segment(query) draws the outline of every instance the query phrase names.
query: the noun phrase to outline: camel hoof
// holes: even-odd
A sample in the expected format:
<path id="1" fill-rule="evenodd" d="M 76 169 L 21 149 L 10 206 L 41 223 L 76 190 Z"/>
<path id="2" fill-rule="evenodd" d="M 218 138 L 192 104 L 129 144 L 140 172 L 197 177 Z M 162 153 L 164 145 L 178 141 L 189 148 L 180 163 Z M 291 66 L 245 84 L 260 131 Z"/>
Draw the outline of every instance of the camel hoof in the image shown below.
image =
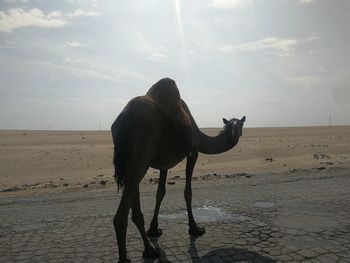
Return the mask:
<path id="1" fill-rule="evenodd" d="M 144 250 L 143 254 L 143 258 L 150 259 L 159 257 L 159 253 L 160 254 L 158 250 L 151 246 L 150 248 Z"/>
<path id="2" fill-rule="evenodd" d="M 162 234 L 162 229 L 158 228 L 150 228 L 147 232 L 147 236 L 151 237 L 156 238 L 160 237 Z"/>
<path id="3" fill-rule="evenodd" d="M 193 236 L 201 236 L 205 233 L 205 229 L 206 228 L 197 226 L 194 228 L 190 228 L 189 230 L 189 234 Z"/>

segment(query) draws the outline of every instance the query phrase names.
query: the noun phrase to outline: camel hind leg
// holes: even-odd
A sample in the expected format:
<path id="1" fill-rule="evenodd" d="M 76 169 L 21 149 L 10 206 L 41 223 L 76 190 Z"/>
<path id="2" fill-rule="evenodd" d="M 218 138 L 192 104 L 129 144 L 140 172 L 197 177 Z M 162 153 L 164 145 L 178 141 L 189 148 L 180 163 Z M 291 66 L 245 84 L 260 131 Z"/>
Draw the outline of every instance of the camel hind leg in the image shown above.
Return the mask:
<path id="1" fill-rule="evenodd" d="M 126 249 L 126 234 L 128 222 L 128 216 L 130 208 L 134 201 L 137 190 L 137 185 L 129 185 L 124 188 L 122 196 L 116 213 L 113 220 L 118 246 L 119 256 L 119 263 L 129 262 L 131 261 L 127 258 Z"/>
<path id="2" fill-rule="evenodd" d="M 150 242 L 147 237 L 144 225 L 144 218 L 141 210 L 140 201 L 139 189 L 138 187 L 137 191 L 132 207 L 132 221 L 134 222 L 138 229 L 141 235 L 144 245 L 145 249 L 143 253 L 143 257 L 146 258 L 155 258 L 159 256 L 159 252 L 150 244 Z"/>
<path id="3" fill-rule="evenodd" d="M 162 170 L 160 171 L 160 175 L 156 196 L 156 203 L 153 218 L 151 222 L 149 230 L 147 231 L 147 235 L 151 237 L 160 237 L 162 234 L 162 230 L 158 228 L 158 217 L 161 203 L 165 195 L 165 189 L 167 174 L 167 170 Z"/>
<path id="4" fill-rule="evenodd" d="M 143 218 L 140 208 L 137 212 L 137 202 L 139 204 L 139 184 L 142 179 L 146 173 L 147 169 L 145 165 L 139 165 L 137 168 L 129 163 L 126 170 L 121 171 L 125 176 L 125 182 L 123 191 L 121 199 L 116 213 L 113 222 L 114 226 L 117 240 L 119 253 L 119 263 L 130 262 L 127 258 L 126 243 L 126 236 L 128 221 L 128 215 L 131 207 L 133 212 L 133 220 L 138 227 L 142 224 Z M 135 219 L 141 212 L 142 220 Z"/>

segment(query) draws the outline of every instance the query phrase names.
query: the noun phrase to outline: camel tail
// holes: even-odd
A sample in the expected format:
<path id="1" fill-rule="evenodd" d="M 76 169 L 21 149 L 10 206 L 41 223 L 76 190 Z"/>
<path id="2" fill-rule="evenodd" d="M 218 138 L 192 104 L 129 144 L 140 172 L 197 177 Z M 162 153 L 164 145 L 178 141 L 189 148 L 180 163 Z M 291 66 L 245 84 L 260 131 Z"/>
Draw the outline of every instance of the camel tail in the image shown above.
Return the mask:
<path id="1" fill-rule="evenodd" d="M 120 160 L 118 162 L 117 153 L 117 148 L 118 147 L 114 146 L 113 161 L 114 166 L 115 170 L 114 174 L 114 178 L 116 182 L 118 187 L 118 192 L 120 188 L 123 188 L 124 184 L 124 178 L 120 172 L 120 170 L 118 173 L 118 165 L 121 163 Z"/>
<path id="2" fill-rule="evenodd" d="M 126 141 L 124 129 L 123 120 L 125 120 L 125 117 L 123 113 L 118 116 L 117 120 L 113 123 L 111 130 L 114 144 L 113 161 L 114 166 L 115 170 L 114 174 L 114 178 L 116 182 L 118 187 L 118 192 L 121 187 L 123 190 L 125 183 L 125 163 L 126 161 L 124 157 L 126 153 Z"/>
<path id="3" fill-rule="evenodd" d="M 123 157 L 121 149 L 122 148 L 120 144 L 123 144 L 121 140 L 118 140 L 118 145 L 115 144 L 114 149 L 113 158 L 113 162 L 115 170 L 114 174 L 114 178 L 116 182 L 118 187 L 118 192 L 120 188 L 123 189 L 125 184 L 125 175 L 124 170 L 125 172 L 124 165 L 125 161 Z"/>

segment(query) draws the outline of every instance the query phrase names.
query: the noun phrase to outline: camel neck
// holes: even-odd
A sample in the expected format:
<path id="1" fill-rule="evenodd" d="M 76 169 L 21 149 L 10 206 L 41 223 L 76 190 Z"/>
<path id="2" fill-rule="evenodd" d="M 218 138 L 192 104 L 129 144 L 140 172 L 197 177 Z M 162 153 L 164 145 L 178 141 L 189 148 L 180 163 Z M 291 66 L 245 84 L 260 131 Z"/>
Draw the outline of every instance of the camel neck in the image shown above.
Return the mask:
<path id="1" fill-rule="evenodd" d="M 224 132 L 219 133 L 217 136 L 209 136 L 200 131 L 199 132 L 199 152 L 207 154 L 217 154 L 225 152 L 229 150 L 235 146 L 238 142 L 239 138 L 232 138 L 234 137 L 229 138 L 229 136 Z"/>

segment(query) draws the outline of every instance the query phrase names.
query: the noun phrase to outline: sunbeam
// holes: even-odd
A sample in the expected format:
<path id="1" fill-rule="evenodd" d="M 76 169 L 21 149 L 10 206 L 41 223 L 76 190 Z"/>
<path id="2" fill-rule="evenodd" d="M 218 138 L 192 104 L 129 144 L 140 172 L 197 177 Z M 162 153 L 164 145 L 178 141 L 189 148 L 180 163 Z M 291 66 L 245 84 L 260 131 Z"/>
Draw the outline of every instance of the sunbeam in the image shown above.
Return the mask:
<path id="1" fill-rule="evenodd" d="M 185 45 L 184 40 L 183 28 L 182 21 L 181 13 L 180 4 L 179 0 L 174 0 L 175 7 L 175 11 L 177 19 L 178 30 L 181 43 L 182 47 L 183 49 Z"/>

